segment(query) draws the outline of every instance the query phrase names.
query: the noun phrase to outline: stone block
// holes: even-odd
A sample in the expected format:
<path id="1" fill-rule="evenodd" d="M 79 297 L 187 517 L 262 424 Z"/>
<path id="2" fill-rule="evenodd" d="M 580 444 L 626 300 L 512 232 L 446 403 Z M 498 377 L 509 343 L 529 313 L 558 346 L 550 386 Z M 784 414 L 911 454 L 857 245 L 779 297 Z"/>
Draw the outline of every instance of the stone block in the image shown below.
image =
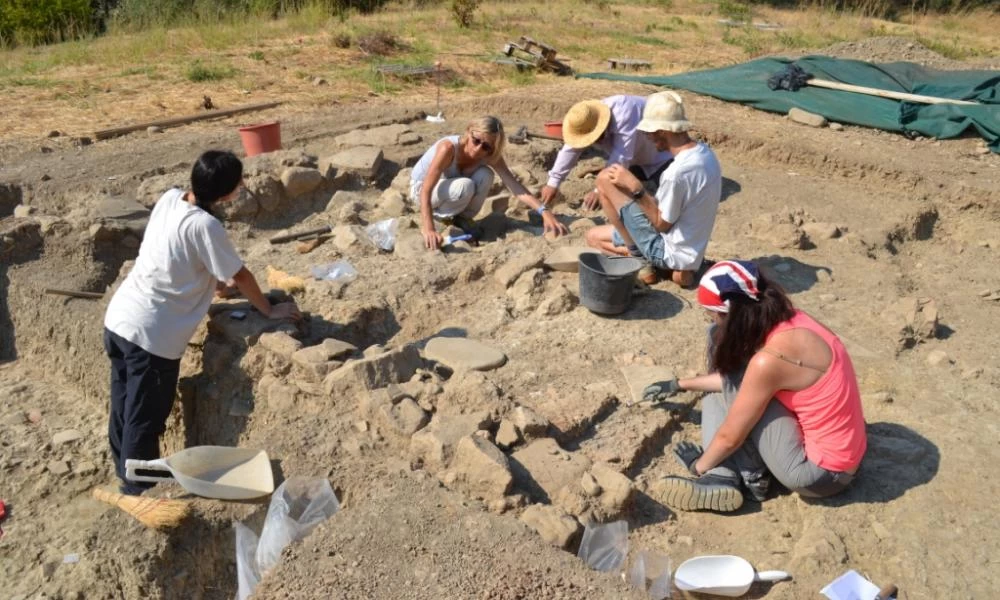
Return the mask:
<path id="1" fill-rule="evenodd" d="M 281 174 L 281 181 L 286 195 L 290 198 L 295 198 L 309 193 L 317 189 L 323 183 L 324 178 L 320 171 L 316 169 L 305 167 L 287 167 Z"/>
<path id="2" fill-rule="evenodd" d="M 552 506 L 535 504 L 526 508 L 519 519 L 538 533 L 542 540 L 561 549 L 568 550 L 575 544 L 583 530 L 582 525 L 572 516 L 566 514 Z"/>
<path id="3" fill-rule="evenodd" d="M 393 188 L 388 188 L 382 194 L 379 199 L 378 204 L 379 211 L 384 215 L 390 217 L 398 217 L 410 212 L 410 207 L 404 197 L 403 193 Z"/>
<path id="4" fill-rule="evenodd" d="M 330 395 L 343 392 L 354 386 L 369 390 L 384 387 L 390 384 L 408 381 L 418 369 L 423 367 L 423 362 L 417 349 L 413 346 L 407 345 L 397 350 L 393 350 L 359 360 L 348 361 L 343 366 L 329 374 L 324 380 L 324 390 Z"/>
<path id="5" fill-rule="evenodd" d="M 73 429 L 68 429 L 59 432 L 52 437 L 52 446 L 57 446 L 76 441 L 82 438 L 83 434 L 77 430 Z"/>
<path id="6" fill-rule="evenodd" d="M 479 411 L 474 413 L 458 415 L 436 414 L 428 426 L 411 436 L 409 452 L 410 457 L 421 460 L 426 468 L 433 472 L 446 467 L 454 454 L 455 448 L 460 440 L 490 426 L 491 420 L 488 411 Z"/>
<path id="7" fill-rule="evenodd" d="M 302 348 L 302 342 L 283 332 L 268 332 L 260 335 L 258 343 L 269 351 L 286 359 L 291 359 L 294 353 L 298 351 Z"/>
<path id="8" fill-rule="evenodd" d="M 626 511 L 634 496 L 635 486 L 629 478 L 607 465 L 597 462 L 591 468 L 590 473 L 602 490 L 600 496 L 600 502 L 603 512 L 602 516 L 604 522 L 615 519 Z"/>
<path id="9" fill-rule="evenodd" d="M 285 412 L 291 411 L 295 408 L 298 389 L 298 387 L 279 382 L 271 385 L 267 390 L 267 408 L 274 411 Z"/>
<path id="10" fill-rule="evenodd" d="M 412 168 L 404 168 L 399 171 L 390 184 L 390 189 L 397 191 L 405 197 L 408 197 L 410 186 L 410 180 L 412 172 Z"/>
<path id="11" fill-rule="evenodd" d="M 334 338 L 326 338 L 319 344 L 301 349 L 293 353 L 291 357 L 293 363 L 304 366 L 347 358 L 358 350 L 354 345 Z"/>
<path id="12" fill-rule="evenodd" d="M 458 443 L 448 471 L 441 478 L 446 485 L 460 490 L 476 498 L 488 501 L 504 497 L 512 487 L 513 479 L 507 457 L 489 441 L 479 436 L 473 435 L 462 438 Z"/>
<path id="13" fill-rule="evenodd" d="M 794 122 L 817 128 L 825 127 L 828 124 L 826 118 L 821 115 L 816 114 L 805 111 L 796 107 L 789 109 L 788 118 Z"/>
<path id="14" fill-rule="evenodd" d="M 534 310 L 539 304 L 544 287 L 546 277 L 541 268 L 532 268 L 522 273 L 515 282 L 507 291 L 508 298 L 512 301 L 515 314 L 525 314 Z"/>
<path id="15" fill-rule="evenodd" d="M 561 314 L 572 311 L 578 304 L 578 297 L 574 294 L 565 286 L 560 284 L 552 287 L 552 289 L 542 297 L 537 309 L 536 314 L 547 317 Z"/>
<path id="16" fill-rule="evenodd" d="M 514 408 L 508 416 L 508 418 L 517 429 L 525 440 L 530 440 L 545 437 L 547 436 L 550 425 L 549 421 L 530 408 L 523 406 L 519 406 Z"/>
<path id="17" fill-rule="evenodd" d="M 406 436 L 411 436 L 425 426 L 429 419 L 428 414 L 411 398 L 403 398 L 397 404 L 383 405 L 378 409 L 384 424 L 397 433 Z"/>
<path id="18" fill-rule="evenodd" d="M 520 436 L 517 429 L 511 421 L 505 419 L 500 422 L 495 438 L 495 441 L 497 445 L 506 450 L 517 444 L 520 440 Z"/>
<path id="19" fill-rule="evenodd" d="M 534 441 L 511 455 L 512 469 L 519 489 L 540 500 L 549 500 L 561 489 L 571 483 L 579 482 L 581 475 L 591 469 L 591 461 L 581 454 L 563 450 L 553 438 L 542 438 Z"/>
<path id="20" fill-rule="evenodd" d="M 544 261 L 544 257 L 541 251 L 536 249 L 530 249 L 523 252 L 518 253 L 511 258 L 494 273 L 494 277 L 497 282 L 505 288 L 510 287 L 521 275 L 527 271 L 540 267 Z"/>
<path id="21" fill-rule="evenodd" d="M 332 242 L 335 247 L 342 252 L 346 252 L 353 249 L 354 250 L 365 248 L 375 250 L 363 227 L 356 225 L 338 225 L 332 229 Z"/>

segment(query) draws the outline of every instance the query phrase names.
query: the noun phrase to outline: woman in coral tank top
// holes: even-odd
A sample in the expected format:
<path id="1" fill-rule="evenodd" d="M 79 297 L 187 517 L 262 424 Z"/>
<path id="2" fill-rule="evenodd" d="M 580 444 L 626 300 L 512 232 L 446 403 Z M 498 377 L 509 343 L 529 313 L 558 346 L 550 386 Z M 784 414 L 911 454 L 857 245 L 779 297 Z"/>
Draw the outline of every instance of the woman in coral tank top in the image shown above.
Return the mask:
<path id="1" fill-rule="evenodd" d="M 709 350 L 711 374 L 654 384 L 644 392 L 651 399 L 661 399 L 686 389 L 710 392 L 702 399 L 702 447 L 686 441 L 673 448 L 676 456 L 694 477 L 665 477 L 658 484 L 660 498 L 668 505 L 681 510 L 734 511 L 743 504 L 743 487 L 757 502 L 765 499 L 772 476 L 787 488 L 805 497 L 825 497 L 841 492 L 852 482 L 867 448 L 866 432 L 856 375 L 849 356 L 836 335 L 802 311 L 796 309 L 781 288 L 761 275 L 755 263 L 731 260 L 718 263 L 706 272 L 699 284 L 698 301 L 713 319 Z"/>

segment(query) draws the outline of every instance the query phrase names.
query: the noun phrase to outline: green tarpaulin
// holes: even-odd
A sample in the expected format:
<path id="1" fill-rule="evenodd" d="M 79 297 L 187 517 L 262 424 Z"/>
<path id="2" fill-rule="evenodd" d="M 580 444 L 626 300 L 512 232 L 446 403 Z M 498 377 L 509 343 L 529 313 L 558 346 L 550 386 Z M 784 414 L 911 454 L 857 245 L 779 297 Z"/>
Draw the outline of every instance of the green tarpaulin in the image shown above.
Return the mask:
<path id="1" fill-rule="evenodd" d="M 821 115 L 833 121 L 944 139 L 958 136 L 971 127 L 986 140 L 991 150 L 1000 154 L 1000 71 L 939 71 L 904 62 L 881 64 L 819 56 L 810 56 L 794 60 L 782 58 L 764 58 L 733 66 L 669 76 L 632 76 L 609 73 L 582 74 L 585 78 L 632 81 L 686 90 L 728 101 L 744 103 L 762 110 L 783 113 L 794 107 Z M 808 86 L 795 91 L 770 90 L 767 79 L 793 62 L 819 79 L 892 91 L 980 102 L 982 105 L 918 104 L 851 92 Z"/>

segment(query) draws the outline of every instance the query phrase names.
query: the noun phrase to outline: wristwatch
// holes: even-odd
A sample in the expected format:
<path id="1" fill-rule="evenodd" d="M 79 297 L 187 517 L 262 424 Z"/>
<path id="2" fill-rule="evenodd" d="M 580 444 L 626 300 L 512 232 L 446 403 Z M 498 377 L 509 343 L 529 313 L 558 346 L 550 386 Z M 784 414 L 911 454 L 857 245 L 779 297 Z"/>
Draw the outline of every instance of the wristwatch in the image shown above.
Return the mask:
<path id="1" fill-rule="evenodd" d="M 645 192 L 645 188 L 641 186 L 635 191 L 630 193 L 631 198 L 634 200 L 639 200 L 644 196 Z"/>

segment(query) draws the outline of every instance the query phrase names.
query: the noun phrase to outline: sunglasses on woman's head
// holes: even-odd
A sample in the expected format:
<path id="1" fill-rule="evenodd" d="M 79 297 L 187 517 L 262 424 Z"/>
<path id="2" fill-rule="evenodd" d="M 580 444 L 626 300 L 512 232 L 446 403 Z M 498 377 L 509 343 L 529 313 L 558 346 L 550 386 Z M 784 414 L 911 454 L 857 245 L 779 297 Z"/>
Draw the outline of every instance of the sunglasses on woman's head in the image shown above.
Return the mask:
<path id="1" fill-rule="evenodd" d="M 481 147 L 488 153 L 492 153 L 494 149 L 493 145 L 487 142 L 473 134 L 470 134 L 471 140 L 476 147 Z"/>

